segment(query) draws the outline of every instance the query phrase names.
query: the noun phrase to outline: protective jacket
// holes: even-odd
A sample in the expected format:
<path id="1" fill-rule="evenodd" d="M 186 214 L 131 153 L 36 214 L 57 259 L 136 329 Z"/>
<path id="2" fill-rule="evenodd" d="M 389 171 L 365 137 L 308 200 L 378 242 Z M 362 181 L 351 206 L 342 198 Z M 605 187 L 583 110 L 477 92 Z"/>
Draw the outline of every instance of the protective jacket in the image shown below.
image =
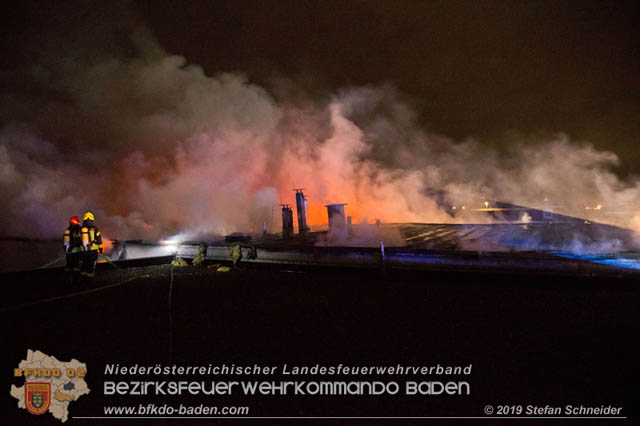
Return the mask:
<path id="1" fill-rule="evenodd" d="M 83 220 L 82 235 L 82 244 L 87 251 L 99 251 L 101 254 L 103 250 L 102 238 L 98 227 L 94 225 L 92 220 Z"/>
<path id="2" fill-rule="evenodd" d="M 80 252 L 84 250 L 83 244 L 82 233 L 82 228 L 78 225 L 71 225 L 65 229 L 63 237 L 64 247 L 66 253 L 75 253 Z"/>

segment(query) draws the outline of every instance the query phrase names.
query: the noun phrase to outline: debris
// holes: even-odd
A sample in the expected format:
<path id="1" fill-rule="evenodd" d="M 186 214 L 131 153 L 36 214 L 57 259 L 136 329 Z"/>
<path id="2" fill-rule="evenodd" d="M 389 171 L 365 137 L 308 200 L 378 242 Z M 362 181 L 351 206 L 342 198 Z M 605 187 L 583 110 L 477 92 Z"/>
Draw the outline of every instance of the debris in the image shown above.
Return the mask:
<path id="1" fill-rule="evenodd" d="M 227 272 L 231 271 L 231 268 L 227 266 L 219 266 L 216 271 L 219 272 Z"/>
<path id="2" fill-rule="evenodd" d="M 177 267 L 181 267 L 188 266 L 188 263 L 183 259 L 179 257 L 177 258 L 171 262 L 172 266 Z"/>
<path id="3" fill-rule="evenodd" d="M 231 259 L 232 257 L 233 262 L 233 266 L 236 267 L 242 258 L 242 250 L 240 245 L 235 245 L 230 248 Z"/>
<path id="4" fill-rule="evenodd" d="M 206 256 L 207 246 L 204 244 L 202 242 L 199 246 L 199 250 L 197 254 L 194 258 L 193 263 L 192 261 L 193 266 L 203 266 Z"/>

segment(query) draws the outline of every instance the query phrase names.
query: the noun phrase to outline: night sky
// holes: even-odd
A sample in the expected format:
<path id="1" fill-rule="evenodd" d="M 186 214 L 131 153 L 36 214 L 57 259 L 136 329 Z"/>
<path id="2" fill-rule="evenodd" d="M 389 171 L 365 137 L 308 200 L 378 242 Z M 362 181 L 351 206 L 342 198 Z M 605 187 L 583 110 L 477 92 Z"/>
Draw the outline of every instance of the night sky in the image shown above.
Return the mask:
<path id="1" fill-rule="evenodd" d="M 42 33 L 95 38 L 106 37 L 97 33 L 79 35 L 71 29 L 93 19 L 105 25 L 136 19 L 145 23 L 168 52 L 185 56 L 190 63 L 200 64 L 208 74 L 236 70 L 276 94 L 322 97 L 345 86 L 390 83 L 415 104 L 421 121 L 427 129 L 459 139 L 473 135 L 488 144 L 499 144 L 506 134 L 545 135 L 563 131 L 573 139 L 590 141 L 599 148 L 615 150 L 623 159 L 622 171 L 640 172 L 640 80 L 640 5 L 633 1 L 509 1 L 505 2 L 429 1 L 152 1 L 110 3 L 109 7 L 90 2 L 61 6 L 30 2 L 5 7 L 2 44 L 8 68 L 16 66 L 29 57 L 28 47 Z M 6 78 L 2 82 L 3 90 L 12 90 Z"/>
<path id="2" fill-rule="evenodd" d="M 539 135 L 564 132 L 574 139 L 590 141 L 600 148 L 614 150 L 622 157 L 626 170 L 640 171 L 640 19 L 639 2 L 553 1 L 462 2 L 458 1 L 322 1 L 318 2 L 286 1 L 172 2 L 147 1 L 134 5 L 166 49 L 186 56 L 190 62 L 201 64 L 207 72 L 240 71 L 263 86 L 277 88 L 279 79 L 293 80 L 296 85 L 285 90 L 320 96 L 345 86 L 390 83 L 415 103 L 422 122 L 428 129 L 459 139 L 474 135 L 489 144 L 499 144 L 504 135 L 512 132 Z"/>

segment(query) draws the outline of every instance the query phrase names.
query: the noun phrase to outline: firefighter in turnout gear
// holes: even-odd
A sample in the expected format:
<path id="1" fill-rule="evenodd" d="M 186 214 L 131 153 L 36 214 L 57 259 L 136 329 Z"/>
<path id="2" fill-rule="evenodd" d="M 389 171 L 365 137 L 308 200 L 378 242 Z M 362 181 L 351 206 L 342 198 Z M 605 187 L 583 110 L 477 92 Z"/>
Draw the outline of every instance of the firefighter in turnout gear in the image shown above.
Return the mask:
<path id="1" fill-rule="evenodd" d="M 69 226 L 65 229 L 63 237 L 64 247 L 66 255 L 66 271 L 72 271 L 76 272 L 80 271 L 80 266 L 81 254 L 84 250 L 82 239 L 82 232 L 79 217 L 74 216 L 69 219 Z"/>
<path id="2" fill-rule="evenodd" d="M 98 256 L 98 254 L 103 252 L 102 238 L 99 229 L 94 224 L 94 215 L 90 212 L 86 212 L 83 217 L 82 236 L 82 242 L 84 249 L 82 256 L 82 263 L 81 274 L 90 278 L 93 278 L 95 271 L 95 266 Z"/>

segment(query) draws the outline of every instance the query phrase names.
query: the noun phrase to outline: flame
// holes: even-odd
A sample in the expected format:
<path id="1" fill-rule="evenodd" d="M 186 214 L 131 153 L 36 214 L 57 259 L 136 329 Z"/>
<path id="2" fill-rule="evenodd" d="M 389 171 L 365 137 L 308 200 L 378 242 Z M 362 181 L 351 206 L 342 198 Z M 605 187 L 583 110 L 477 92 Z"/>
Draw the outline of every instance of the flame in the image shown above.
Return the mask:
<path id="1" fill-rule="evenodd" d="M 109 249 L 111 249 L 113 245 L 112 240 L 111 240 L 107 237 L 103 235 L 102 241 L 103 249 L 106 253 Z"/>
<path id="2" fill-rule="evenodd" d="M 312 199 L 310 196 L 307 196 L 307 223 L 309 226 L 324 225 L 328 224 L 328 214 L 325 206 L 332 202 Z M 374 221 L 372 217 L 366 215 L 363 210 L 356 206 L 346 205 L 345 208 L 345 216 L 351 216 L 354 223 L 362 223 L 364 222 L 373 223 Z M 377 211 L 375 211 L 376 217 L 380 217 L 384 221 L 392 221 L 393 214 L 380 214 L 385 212 L 382 205 Z M 295 200 L 294 200 L 288 204 L 292 205 L 294 212 L 294 220 L 297 226 L 297 213 L 295 205 Z M 337 196 L 335 200 L 350 200 L 347 196 L 339 198 Z M 335 201 L 339 203 L 343 201 Z"/>

